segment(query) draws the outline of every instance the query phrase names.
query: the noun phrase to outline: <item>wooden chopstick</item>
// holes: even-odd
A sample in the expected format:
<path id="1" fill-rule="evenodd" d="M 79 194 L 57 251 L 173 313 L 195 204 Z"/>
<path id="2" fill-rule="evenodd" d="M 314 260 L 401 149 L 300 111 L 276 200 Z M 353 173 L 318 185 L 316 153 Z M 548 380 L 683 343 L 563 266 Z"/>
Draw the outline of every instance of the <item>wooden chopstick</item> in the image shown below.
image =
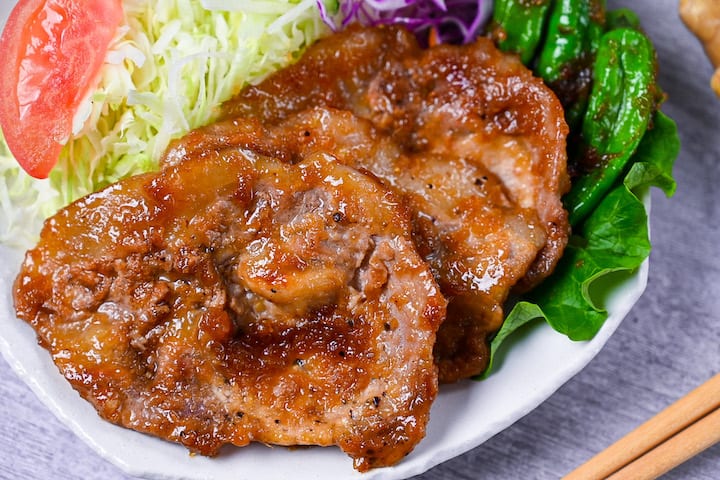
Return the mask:
<path id="1" fill-rule="evenodd" d="M 659 413 L 566 476 L 564 480 L 597 480 L 609 478 L 613 480 L 628 479 L 654 479 L 707 448 L 720 441 L 720 372 L 706 382 Z"/>
<path id="2" fill-rule="evenodd" d="M 703 418 L 656 447 L 610 476 L 607 480 L 634 480 L 655 479 L 720 441 L 720 408 Z"/>

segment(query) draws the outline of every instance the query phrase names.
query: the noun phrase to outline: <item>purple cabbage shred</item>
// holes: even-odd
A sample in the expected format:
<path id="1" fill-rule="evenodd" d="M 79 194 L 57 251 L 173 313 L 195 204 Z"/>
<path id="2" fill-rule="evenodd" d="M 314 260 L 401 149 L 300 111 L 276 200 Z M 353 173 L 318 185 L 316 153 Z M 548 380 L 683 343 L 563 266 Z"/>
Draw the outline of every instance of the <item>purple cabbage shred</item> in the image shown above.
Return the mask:
<path id="1" fill-rule="evenodd" d="M 444 43 L 463 44 L 471 42 L 480 34 L 488 15 L 487 9 L 483 9 L 483 0 L 339 0 L 339 12 L 335 15 L 330 15 L 322 1 L 317 0 L 322 19 L 335 30 L 341 29 L 351 23 L 356 22 L 366 25 L 401 24 L 414 32 L 421 44 L 426 45 L 430 42 L 430 34 L 435 35 L 435 42 Z"/>

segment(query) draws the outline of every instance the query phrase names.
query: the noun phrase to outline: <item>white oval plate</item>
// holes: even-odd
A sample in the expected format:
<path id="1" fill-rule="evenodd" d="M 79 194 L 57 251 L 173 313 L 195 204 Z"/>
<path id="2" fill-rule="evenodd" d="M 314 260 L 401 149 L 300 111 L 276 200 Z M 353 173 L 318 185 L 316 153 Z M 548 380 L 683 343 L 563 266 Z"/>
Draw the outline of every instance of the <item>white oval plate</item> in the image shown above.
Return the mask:
<path id="1" fill-rule="evenodd" d="M 513 339 L 509 354 L 496 365 L 496 372 L 484 382 L 467 381 L 443 387 L 433 407 L 426 437 L 412 453 L 397 465 L 360 474 L 353 470 L 351 460 L 337 448 L 313 448 L 291 449 L 258 445 L 241 448 L 225 448 L 217 458 L 190 456 L 184 447 L 113 425 L 101 419 L 90 404 L 82 400 L 59 373 L 45 350 L 38 346 L 34 332 L 28 325 L 16 318 L 12 298 L 12 285 L 22 259 L 22 252 L 0 245 L 0 351 L 14 370 L 57 417 L 101 455 L 130 474 L 149 478 L 198 480 L 202 479 L 231 480 L 282 478 L 301 480 L 334 480 L 338 478 L 387 479 L 403 479 L 423 472 L 438 464 L 478 446 L 534 409 L 587 364 L 597 354 L 644 291 L 647 282 L 648 264 L 647 260 L 639 270 L 619 283 L 606 300 L 610 316 L 599 333 L 590 342 L 571 342 L 544 324 L 538 324 Z M 0 25 L 4 24 L 13 2 L 1 2 L 0 7 Z M 649 194 L 644 201 L 649 210 Z"/>

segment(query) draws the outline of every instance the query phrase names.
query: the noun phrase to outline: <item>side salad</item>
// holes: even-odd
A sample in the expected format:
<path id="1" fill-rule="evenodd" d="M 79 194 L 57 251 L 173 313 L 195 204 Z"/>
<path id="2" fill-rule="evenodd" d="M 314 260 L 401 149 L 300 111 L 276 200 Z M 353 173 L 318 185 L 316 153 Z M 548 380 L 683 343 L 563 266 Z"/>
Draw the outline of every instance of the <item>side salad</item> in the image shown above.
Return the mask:
<path id="1" fill-rule="evenodd" d="M 211 0 L 122 0 L 122 19 L 107 18 L 108 22 L 117 22 L 105 47 L 96 45 L 105 60 L 93 76 L 67 75 L 64 63 L 54 71 L 45 59 L 32 59 L 45 73 L 46 82 L 51 80 L 65 90 L 74 85 L 81 100 L 49 103 L 44 111 L 26 115 L 24 122 L 32 125 L 11 139 L 6 128 L 21 119 L 1 119 L 5 137 L 0 132 L 0 242 L 25 247 L 34 242 L 44 219 L 74 200 L 125 177 L 155 169 L 159 158 L 171 140 L 213 119 L 218 106 L 245 86 L 292 62 L 306 46 L 331 30 L 321 18 L 316 0 L 273 0 L 234 2 Z M 80 2 L 67 0 L 21 0 L 8 21 L 0 45 L 3 54 L 19 51 L 28 39 L 14 33 L 32 20 L 47 17 L 55 21 L 54 34 L 42 39 L 62 59 L 60 34 L 64 29 L 80 39 L 96 33 L 97 27 L 70 30 L 69 25 L 94 12 L 74 11 L 72 7 Z M 70 116 L 64 146 L 51 158 L 39 158 L 31 172 L 48 179 L 34 179 L 23 172 L 7 146 L 14 143 L 42 142 L 43 131 L 37 140 L 31 133 L 38 118 L 51 117 L 56 124 Z M 19 82 L 18 73 L 7 72 L 0 81 L 1 96 L 7 100 Z M 44 80 L 23 78 L 32 87 Z M 26 11 L 23 16 L 13 24 L 13 14 Z"/>
<path id="2" fill-rule="evenodd" d="M 490 35 L 503 50 L 515 53 L 556 92 L 564 105 L 571 132 L 568 142 L 569 168 L 574 175 L 572 191 L 564 198 L 574 228 L 570 243 L 554 274 L 534 290 L 517 299 L 492 343 L 492 353 L 516 330 L 532 320 L 543 319 L 556 330 L 574 340 L 588 340 L 597 334 L 608 314 L 594 297 L 593 289 L 603 278 L 636 270 L 650 253 L 647 216 L 642 199 L 649 186 L 657 186 L 670 196 L 676 189 L 671 170 L 680 148 L 675 123 L 658 109 L 664 97 L 656 81 L 656 55 L 635 14 L 627 9 L 607 11 L 604 0 L 483 1 L 479 0 L 200 0 L 118 0 L 122 18 L 108 15 L 113 34 L 96 49 L 103 55 L 95 73 L 81 79 L 71 101 L 59 106 L 65 123 L 56 140 L 60 147 L 52 159 L 42 158 L 36 163 L 21 165 L 40 179 L 29 176 L 11 155 L 12 144 L 22 139 L 10 129 L 8 115 L 0 118 L 7 136 L 0 135 L 0 243 L 23 247 L 34 241 L 43 220 L 71 201 L 125 177 L 157 168 L 157 161 L 169 142 L 194 128 L 212 121 L 219 105 L 247 85 L 292 62 L 311 42 L 354 21 L 368 24 L 401 23 L 415 32 L 421 43 L 468 43 L 481 34 Z M 87 13 L 72 12 L 70 0 L 21 0 L 16 11 L 29 12 L 10 20 L 0 42 L 3 50 L 19 52 L 23 39 L 16 29 L 43 14 L 57 19 L 58 30 Z M 0 82 L 0 95 L 20 81 L 17 73 Z M 44 40 L 59 50 L 59 37 Z M 60 74 L 44 64 L 49 78 Z"/>

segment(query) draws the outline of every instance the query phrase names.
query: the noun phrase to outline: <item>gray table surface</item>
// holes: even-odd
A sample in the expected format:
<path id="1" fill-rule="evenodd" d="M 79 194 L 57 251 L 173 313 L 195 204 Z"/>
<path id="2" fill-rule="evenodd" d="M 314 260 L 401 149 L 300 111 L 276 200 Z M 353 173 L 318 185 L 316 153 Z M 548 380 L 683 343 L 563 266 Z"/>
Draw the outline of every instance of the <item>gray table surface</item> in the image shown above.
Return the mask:
<path id="1" fill-rule="evenodd" d="M 651 256 L 647 291 L 595 359 L 537 409 L 484 444 L 416 478 L 427 480 L 452 479 L 557 479 L 720 370 L 720 195 L 716 190 L 720 183 L 720 102 L 707 86 L 712 70 L 695 38 L 685 31 L 677 17 L 675 0 L 609 1 L 610 8 L 627 4 L 639 13 L 659 52 L 661 83 L 670 97 L 663 109 L 678 122 L 684 148 L 674 170 L 679 184 L 676 196 L 670 200 L 654 191 L 651 224 L 654 248 Z M 12 372 L 6 362 L 0 359 L 0 479 L 94 479 L 117 480 L 132 478 L 101 458 L 62 425 Z M 720 479 L 720 445 L 716 445 L 665 476 L 671 479 Z"/>

